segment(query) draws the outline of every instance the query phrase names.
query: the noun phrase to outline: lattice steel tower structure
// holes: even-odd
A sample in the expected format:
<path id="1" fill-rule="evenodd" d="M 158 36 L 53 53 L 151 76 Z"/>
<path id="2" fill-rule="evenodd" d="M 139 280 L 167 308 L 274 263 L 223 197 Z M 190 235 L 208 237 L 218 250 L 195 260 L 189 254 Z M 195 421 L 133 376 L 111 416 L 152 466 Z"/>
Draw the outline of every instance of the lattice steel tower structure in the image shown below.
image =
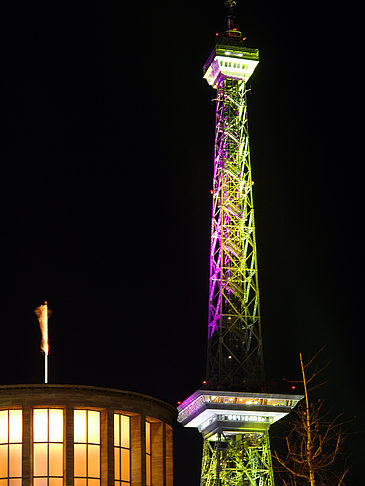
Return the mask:
<path id="1" fill-rule="evenodd" d="M 204 66 L 204 78 L 216 91 L 216 114 L 210 262 L 207 370 L 206 386 L 191 396 L 178 407 L 178 420 L 185 426 L 198 428 L 204 439 L 201 480 L 201 486 L 274 486 L 269 440 L 269 428 L 271 424 L 286 415 L 302 397 L 297 395 L 263 393 L 264 375 L 254 211 L 246 101 L 247 83 L 259 61 L 258 50 L 245 47 L 241 32 L 235 27 L 234 14 L 235 0 L 227 0 L 226 5 L 229 9 L 227 30 L 220 36 L 214 49 Z"/>

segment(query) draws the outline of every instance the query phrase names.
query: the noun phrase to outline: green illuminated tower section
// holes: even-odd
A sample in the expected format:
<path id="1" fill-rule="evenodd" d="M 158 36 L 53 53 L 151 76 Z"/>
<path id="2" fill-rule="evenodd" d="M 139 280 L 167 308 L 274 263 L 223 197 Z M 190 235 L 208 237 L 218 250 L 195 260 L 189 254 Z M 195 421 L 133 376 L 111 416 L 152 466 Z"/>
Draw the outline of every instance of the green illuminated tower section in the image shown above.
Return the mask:
<path id="1" fill-rule="evenodd" d="M 178 419 L 185 427 L 196 427 L 202 434 L 204 443 L 200 486 L 274 486 L 274 481 L 270 451 L 269 432 L 270 425 L 288 414 L 302 397 L 297 395 L 282 395 L 262 392 L 264 383 L 262 337 L 261 330 L 252 178 L 251 169 L 246 100 L 247 84 L 259 61 L 258 49 L 249 49 L 244 45 L 241 34 L 234 26 L 233 19 L 234 0 L 229 0 L 225 3 L 230 9 L 227 31 L 219 37 L 218 41 L 204 67 L 204 78 L 216 91 L 216 113 L 211 235 L 207 370 L 205 389 L 199 390 L 184 401 L 178 408 Z"/>

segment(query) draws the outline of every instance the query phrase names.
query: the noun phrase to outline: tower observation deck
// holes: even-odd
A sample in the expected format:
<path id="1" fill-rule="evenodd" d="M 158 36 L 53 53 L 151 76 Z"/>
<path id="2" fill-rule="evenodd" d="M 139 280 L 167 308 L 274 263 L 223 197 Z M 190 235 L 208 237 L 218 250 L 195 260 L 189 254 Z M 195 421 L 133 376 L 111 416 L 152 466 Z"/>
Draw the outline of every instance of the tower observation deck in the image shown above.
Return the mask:
<path id="1" fill-rule="evenodd" d="M 274 486 L 269 439 L 269 428 L 271 424 L 285 416 L 303 396 L 263 393 L 264 371 L 259 294 L 253 195 L 247 115 L 247 83 L 259 62 L 259 52 L 244 45 L 241 34 L 234 26 L 233 8 L 235 4 L 234 0 L 229 0 L 228 30 L 219 37 L 215 47 L 204 66 L 204 78 L 216 91 L 216 114 L 211 234 L 207 364 L 206 389 L 198 390 L 178 407 L 178 421 L 187 427 L 196 427 L 202 433 L 204 441 L 201 480 L 201 486 L 245 485 Z"/>

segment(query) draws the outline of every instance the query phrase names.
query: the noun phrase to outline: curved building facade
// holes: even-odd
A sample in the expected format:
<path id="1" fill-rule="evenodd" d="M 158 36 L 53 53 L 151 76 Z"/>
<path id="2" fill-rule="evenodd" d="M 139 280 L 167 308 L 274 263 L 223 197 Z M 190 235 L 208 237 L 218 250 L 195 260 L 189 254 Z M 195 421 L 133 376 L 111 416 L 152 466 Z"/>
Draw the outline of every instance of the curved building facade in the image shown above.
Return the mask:
<path id="1" fill-rule="evenodd" d="M 172 425 L 176 418 L 175 408 L 160 400 L 138 393 L 100 387 L 49 384 L 45 385 L 24 385 L 0 386 L 0 486 L 173 486 L 173 454 Z"/>

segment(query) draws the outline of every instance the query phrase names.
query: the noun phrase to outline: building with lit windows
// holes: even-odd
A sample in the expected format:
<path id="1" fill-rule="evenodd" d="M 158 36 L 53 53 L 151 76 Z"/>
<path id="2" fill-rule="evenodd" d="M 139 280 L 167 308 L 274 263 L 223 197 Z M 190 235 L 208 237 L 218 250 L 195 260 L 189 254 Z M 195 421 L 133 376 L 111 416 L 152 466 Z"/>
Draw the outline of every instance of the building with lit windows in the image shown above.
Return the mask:
<path id="1" fill-rule="evenodd" d="M 115 389 L 68 385 L 14 385 L 0 387 L 0 486 L 173 486 L 172 425 L 176 418 L 176 411 L 171 405 L 149 396 Z"/>

